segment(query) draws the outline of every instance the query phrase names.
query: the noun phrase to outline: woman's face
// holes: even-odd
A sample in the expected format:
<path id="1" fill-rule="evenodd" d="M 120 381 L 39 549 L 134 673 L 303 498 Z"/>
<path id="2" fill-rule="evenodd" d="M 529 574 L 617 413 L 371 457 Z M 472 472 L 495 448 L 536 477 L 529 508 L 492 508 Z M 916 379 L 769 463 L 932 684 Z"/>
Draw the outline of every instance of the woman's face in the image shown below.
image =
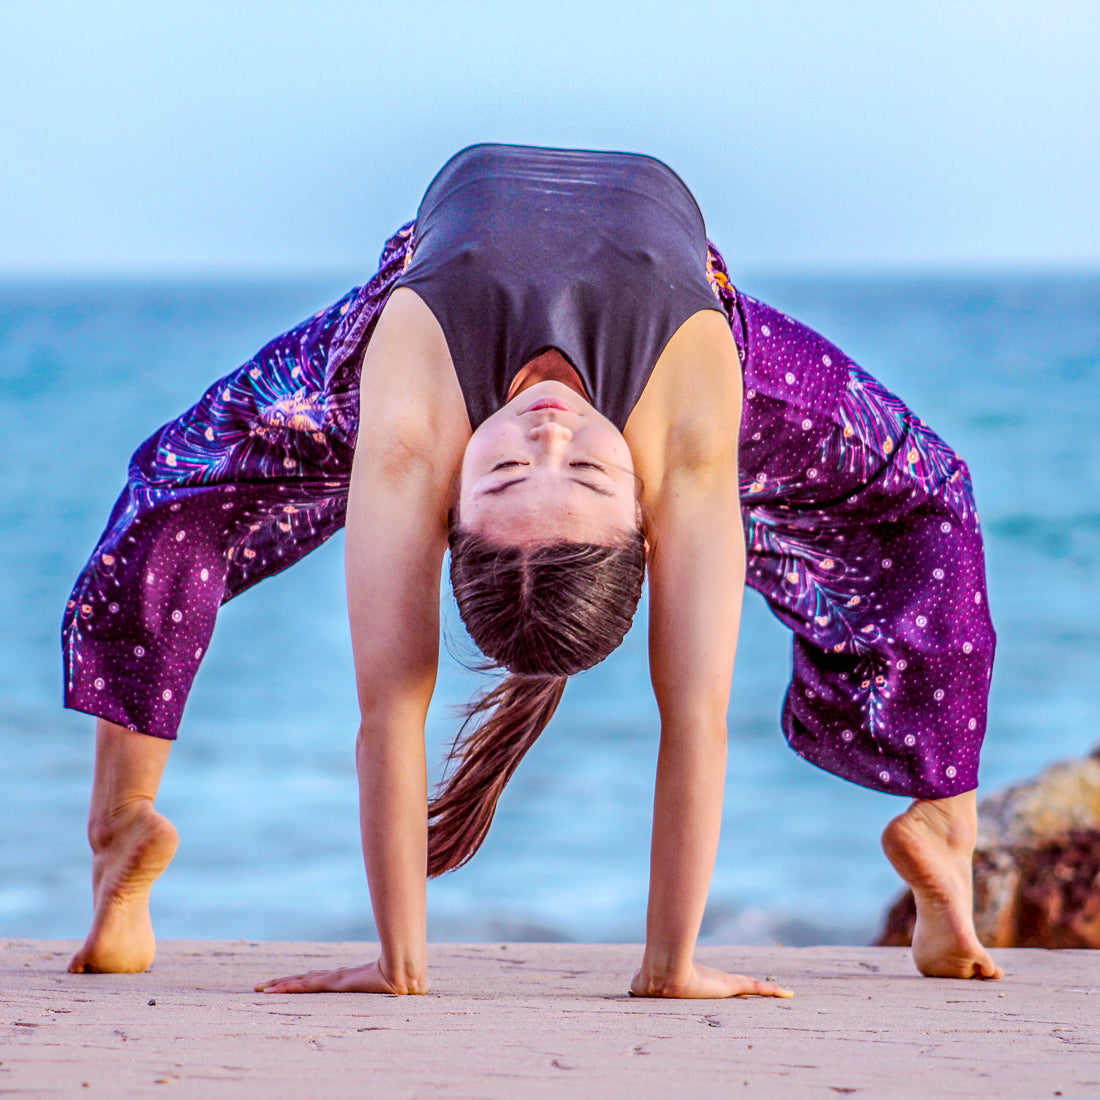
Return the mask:
<path id="1" fill-rule="evenodd" d="M 638 526 L 634 470 L 629 448 L 618 429 L 575 391 L 558 381 L 541 381 L 525 389 L 477 427 L 466 448 L 461 472 L 459 510 L 462 527 L 504 544 L 537 544 L 563 539 L 580 542 L 607 543 Z"/>

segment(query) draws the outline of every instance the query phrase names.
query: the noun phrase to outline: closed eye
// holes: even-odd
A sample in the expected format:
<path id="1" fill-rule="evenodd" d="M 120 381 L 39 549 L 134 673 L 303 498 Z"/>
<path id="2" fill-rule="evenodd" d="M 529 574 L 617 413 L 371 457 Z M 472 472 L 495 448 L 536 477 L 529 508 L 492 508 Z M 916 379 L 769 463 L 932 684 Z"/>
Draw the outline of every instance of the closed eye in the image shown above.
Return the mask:
<path id="1" fill-rule="evenodd" d="M 492 472 L 503 469 L 520 466 L 528 465 L 529 463 L 519 460 L 504 460 L 492 466 Z"/>
<path id="2" fill-rule="evenodd" d="M 571 467 L 593 469 L 603 473 L 607 473 L 606 468 L 600 464 L 589 460 L 570 462 Z"/>

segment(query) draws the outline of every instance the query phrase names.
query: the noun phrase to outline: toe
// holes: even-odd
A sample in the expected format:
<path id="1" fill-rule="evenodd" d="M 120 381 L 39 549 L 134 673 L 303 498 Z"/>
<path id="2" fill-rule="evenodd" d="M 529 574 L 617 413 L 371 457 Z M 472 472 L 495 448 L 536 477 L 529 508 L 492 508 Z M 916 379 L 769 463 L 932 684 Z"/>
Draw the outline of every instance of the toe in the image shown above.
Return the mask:
<path id="1" fill-rule="evenodd" d="M 986 980 L 1000 980 L 1004 975 L 1003 969 L 999 966 L 990 958 L 987 956 L 982 959 L 975 962 L 974 967 L 973 977 L 977 979 Z"/>

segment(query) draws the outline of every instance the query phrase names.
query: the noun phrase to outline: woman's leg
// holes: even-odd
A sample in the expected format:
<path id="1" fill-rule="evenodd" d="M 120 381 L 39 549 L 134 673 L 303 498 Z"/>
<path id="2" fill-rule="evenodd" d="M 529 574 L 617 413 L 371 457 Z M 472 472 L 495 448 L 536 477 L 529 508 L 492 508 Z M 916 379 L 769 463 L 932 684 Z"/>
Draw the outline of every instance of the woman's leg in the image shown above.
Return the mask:
<path id="1" fill-rule="evenodd" d="M 209 388 L 193 408 L 155 433 L 133 455 L 127 483 L 96 549 L 73 589 L 63 624 L 67 706 L 98 717 L 96 765 L 89 828 L 93 854 L 94 920 L 86 942 L 70 963 L 71 971 L 145 971 L 156 949 L 147 905 L 151 887 L 176 853 L 177 831 L 152 805 L 197 666 L 206 652 L 220 605 L 259 581 L 286 569 L 342 527 L 358 419 L 358 371 L 362 350 L 411 251 L 411 224 L 386 242 L 378 271 L 369 283 L 269 343 L 250 361 Z"/>
<path id="2" fill-rule="evenodd" d="M 912 889 L 916 903 L 916 923 L 913 938 L 913 958 L 920 972 L 928 976 L 964 978 L 1001 978 L 1004 973 L 977 939 L 973 919 L 972 859 L 977 833 L 976 792 L 935 800 L 917 800 L 886 827 L 882 837 L 883 850 L 896 870 Z"/>
<path id="3" fill-rule="evenodd" d="M 70 962 L 70 972 L 135 972 L 147 970 L 154 958 L 155 942 L 149 910 L 151 886 L 169 864 L 178 846 L 177 829 L 153 807 L 172 741 L 131 731 L 100 718 L 97 723 L 96 756 L 88 834 L 93 853 L 93 883 L 94 917 L 86 941 Z"/>

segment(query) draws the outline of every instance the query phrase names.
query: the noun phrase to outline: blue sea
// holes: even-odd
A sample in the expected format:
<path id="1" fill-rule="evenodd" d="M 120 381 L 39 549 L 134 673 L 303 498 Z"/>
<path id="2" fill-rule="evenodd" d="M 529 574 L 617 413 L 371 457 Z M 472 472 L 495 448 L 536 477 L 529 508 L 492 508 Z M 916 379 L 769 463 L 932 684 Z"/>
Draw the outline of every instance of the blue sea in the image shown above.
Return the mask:
<path id="1" fill-rule="evenodd" d="M 0 601 L 0 935 L 81 937 L 90 918 L 90 857 L 83 834 L 92 760 L 91 719 L 62 710 L 58 626 L 71 583 L 95 543 L 136 445 L 272 336 L 340 295 L 344 280 L 296 283 L 186 282 L 9 283 L 0 286 Z M 1100 275 L 785 277 L 773 274 L 740 281 L 745 289 L 812 324 L 895 390 L 970 461 L 987 540 L 990 596 L 1000 641 L 981 781 L 989 791 L 1096 745 L 1100 679 Z M 342 540 L 339 536 L 302 564 L 224 607 L 162 786 L 160 806 L 181 829 L 180 854 L 154 893 L 154 920 L 163 937 L 351 940 L 375 936 L 359 849 L 353 752 L 357 715 L 342 590 Z M 615 656 L 571 684 L 559 713 L 507 789 L 487 844 L 470 865 L 431 884 L 429 934 L 435 940 L 639 941 L 643 938 L 650 814 L 658 723 L 647 680 L 644 605 L 635 628 Z M 787 750 L 777 724 L 789 658 L 786 632 L 750 593 L 728 719 L 731 746 L 723 837 L 702 938 L 723 943 L 866 943 L 899 885 L 877 846 L 881 827 L 905 804 L 820 773 Z M 448 598 L 442 611 L 449 642 L 426 732 L 437 775 L 461 705 L 481 680 L 461 666 L 470 646 Z"/>

